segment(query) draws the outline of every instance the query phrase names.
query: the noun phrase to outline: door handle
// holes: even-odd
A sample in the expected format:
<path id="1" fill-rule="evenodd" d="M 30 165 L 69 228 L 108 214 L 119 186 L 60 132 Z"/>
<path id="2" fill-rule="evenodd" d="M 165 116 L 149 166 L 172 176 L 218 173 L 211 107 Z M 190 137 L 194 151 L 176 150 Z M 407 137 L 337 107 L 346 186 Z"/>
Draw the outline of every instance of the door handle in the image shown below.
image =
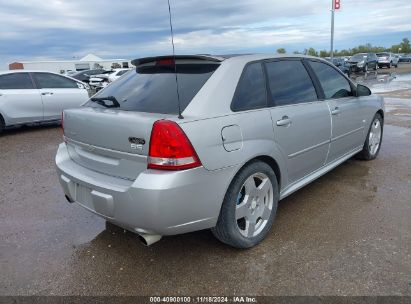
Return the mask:
<path id="1" fill-rule="evenodd" d="M 53 92 L 42 92 L 41 95 L 53 95 Z"/>
<path id="2" fill-rule="evenodd" d="M 287 116 L 283 116 L 282 119 L 276 121 L 276 125 L 279 126 L 287 126 L 291 125 L 291 119 Z"/>
<path id="3" fill-rule="evenodd" d="M 335 107 L 334 110 L 331 111 L 331 114 L 333 115 L 337 115 L 342 111 L 338 108 L 340 107 Z"/>

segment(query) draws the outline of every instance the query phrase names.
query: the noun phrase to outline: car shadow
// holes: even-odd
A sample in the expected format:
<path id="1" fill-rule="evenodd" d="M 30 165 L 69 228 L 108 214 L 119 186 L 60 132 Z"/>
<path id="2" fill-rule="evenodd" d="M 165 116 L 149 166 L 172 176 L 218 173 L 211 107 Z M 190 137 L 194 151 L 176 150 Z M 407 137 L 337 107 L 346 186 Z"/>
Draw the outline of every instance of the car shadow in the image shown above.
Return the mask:
<path id="1" fill-rule="evenodd" d="M 12 136 L 17 134 L 34 133 L 39 132 L 50 129 L 55 129 L 60 127 L 60 123 L 58 122 L 52 122 L 48 123 L 41 123 L 26 125 L 7 127 L 1 134 L 0 132 L 0 137 Z"/>

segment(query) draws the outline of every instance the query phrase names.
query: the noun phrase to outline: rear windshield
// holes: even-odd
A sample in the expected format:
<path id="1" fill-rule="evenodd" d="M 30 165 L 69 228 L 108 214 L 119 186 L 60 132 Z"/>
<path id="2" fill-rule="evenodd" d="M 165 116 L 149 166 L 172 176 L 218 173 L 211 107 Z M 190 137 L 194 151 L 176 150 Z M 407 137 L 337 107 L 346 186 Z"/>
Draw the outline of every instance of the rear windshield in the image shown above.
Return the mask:
<path id="1" fill-rule="evenodd" d="M 159 66 L 153 66 L 139 67 L 114 82 L 94 96 L 96 98 L 102 98 L 112 96 L 118 101 L 119 107 L 115 108 L 127 111 L 133 111 L 153 113 L 174 114 L 178 114 L 178 102 L 175 70 L 173 65 L 161 65 Z M 181 112 L 186 108 L 193 98 L 218 67 L 218 64 L 177 64 L 177 70 L 178 88 L 180 99 Z M 86 106 L 103 108 L 103 104 L 89 101 L 84 105 Z"/>
<path id="2" fill-rule="evenodd" d="M 390 55 L 387 53 L 377 53 L 377 56 L 380 57 L 386 57 Z"/>

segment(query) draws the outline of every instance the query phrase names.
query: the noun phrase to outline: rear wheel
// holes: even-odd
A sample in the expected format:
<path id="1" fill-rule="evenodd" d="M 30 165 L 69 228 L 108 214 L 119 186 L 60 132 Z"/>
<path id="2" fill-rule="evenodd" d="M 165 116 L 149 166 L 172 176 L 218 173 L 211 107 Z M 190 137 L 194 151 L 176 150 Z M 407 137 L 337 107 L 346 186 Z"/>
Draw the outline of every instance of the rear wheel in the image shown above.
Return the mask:
<path id="1" fill-rule="evenodd" d="M 275 174 L 269 165 L 260 161 L 253 161 L 241 170 L 236 176 L 227 190 L 216 227 L 212 228 L 212 232 L 221 242 L 237 248 L 249 248 L 255 246 L 265 238 L 271 227 L 276 213 L 279 197 L 278 184 Z"/>
<path id="2" fill-rule="evenodd" d="M 357 158 L 365 160 L 372 160 L 376 158 L 379 152 L 381 145 L 383 133 L 383 120 L 381 115 L 378 112 L 374 117 L 371 125 L 368 132 L 366 140 L 363 147 L 363 150 L 357 154 Z"/>

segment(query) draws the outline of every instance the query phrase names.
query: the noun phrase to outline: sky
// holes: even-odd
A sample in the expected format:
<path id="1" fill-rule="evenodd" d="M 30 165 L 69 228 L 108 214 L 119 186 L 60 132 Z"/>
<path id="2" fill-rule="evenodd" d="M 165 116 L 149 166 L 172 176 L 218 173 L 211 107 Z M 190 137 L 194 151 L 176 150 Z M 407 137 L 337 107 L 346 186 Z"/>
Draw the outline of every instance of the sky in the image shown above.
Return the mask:
<path id="1" fill-rule="evenodd" d="M 7 69 L 7 64 L 13 61 L 80 58 L 90 53 L 105 58 L 119 58 L 132 59 L 140 57 L 172 53 L 167 0 L 86 0 L 12 0 L 0 0 L 0 69 Z M 282 46 L 290 53 L 296 50 L 302 51 L 306 48 L 330 49 L 330 16 L 331 0 L 184 0 L 170 0 L 176 52 L 178 54 L 201 53 L 223 54 L 234 53 L 273 53 Z M 411 0 L 341 0 L 341 10 L 335 13 L 335 49 L 348 48 L 367 43 L 387 47 L 400 42 L 403 37 L 411 38 Z"/>

